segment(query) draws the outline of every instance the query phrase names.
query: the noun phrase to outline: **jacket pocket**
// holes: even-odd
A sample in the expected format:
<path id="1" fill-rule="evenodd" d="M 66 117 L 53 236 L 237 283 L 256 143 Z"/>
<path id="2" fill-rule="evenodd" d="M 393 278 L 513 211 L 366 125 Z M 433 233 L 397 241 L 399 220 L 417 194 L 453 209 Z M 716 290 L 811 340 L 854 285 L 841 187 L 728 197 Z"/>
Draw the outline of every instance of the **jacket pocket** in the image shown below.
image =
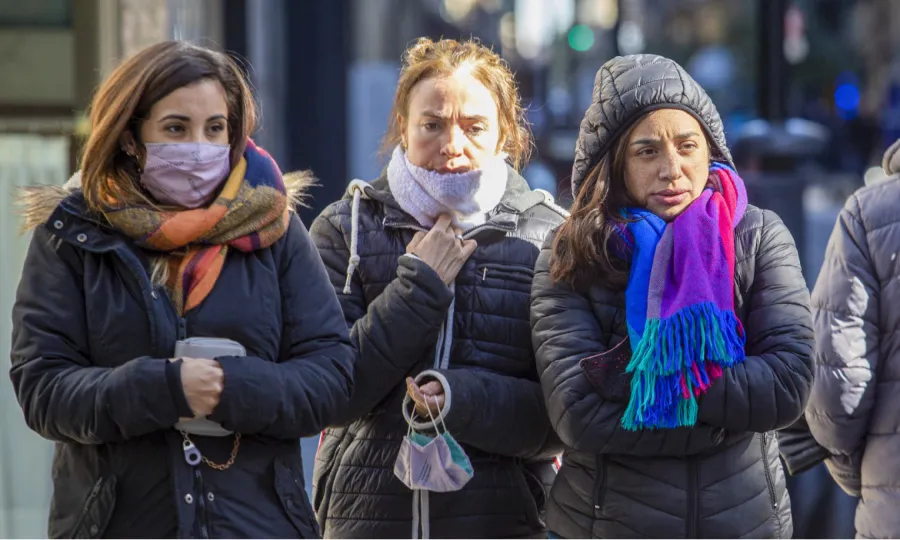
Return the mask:
<path id="1" fill-rule="evenodd" d="M 530 475 L 538 490 L 543 491 L 540 481 L 531 473 L 526 470 L 520 465 L 516 465 L 510 470 L 513 477 L 513 485 L 517 492 L 521 494 L 524 512 L 528 525 L 539 530 L 545 530 L 545 525 L 540 516 L 538 502 L 535 491 L 529 485 L 529 481 L 526 475 Z"/>
<path id="2" fill-rule="evenodd" d="M 773 477 L 769 462 L 768 451 L 768 445 L 769 433 L 760 434 L 761 457 L 764 469 L 766 483 L 769 495 L 770 509 L 772 511 L 777 529 L 777 538 L 781 537 L 782 526 L 779 513 L 775 486 Z"/>
<path id="3" fill-rule="evenodd" d="M 105 532 L 115 507 L 116 497 L 116 476 L 107 476 L 97 480 L 86 498 L 80 515 L 73 530 L 72 538 L 97 538 L 102 536 Z"/>
<path id="4" fill-rule="evenodd" d="M 304 488 L 299 478 L 299 473 L 295 473 L 290 462 L 282 458 L 277 458 L 274 462 L 274 480 L 276 493 L 289 519 L 299 534 L 298 538 L 320 538 L 319 530 Z"/>
<path id="5" fill-rule="evenodd" d="M 531 285 L 534 275 L 534 268 L 523 265 L 515 265 L 495 263 L 485 263 L 477 266 L 476 271 L 476 278 L 479 283 L 491 280 L 510 281 Z"/>
<path id="6" fill-rule="evenodd" d="M 315 469 L 313 491 L 313 509 L 318 523 L 324 528 L 327 519 L 332 490 L 339 467 L 347 448 L 352 440 L 352 436 L 348 428 L 328 429 L 316 457 L 317 462 Z"/>
<path id="7" fill-rule="evenodd" d="M 596 467 L 597 475 L 594 484 L 594 515 L 595 519 L 600 519 L 604 518 L 603 507 L 606 496 L 607 487 L 608 465 L 608 461 L 598 454 Z"/>

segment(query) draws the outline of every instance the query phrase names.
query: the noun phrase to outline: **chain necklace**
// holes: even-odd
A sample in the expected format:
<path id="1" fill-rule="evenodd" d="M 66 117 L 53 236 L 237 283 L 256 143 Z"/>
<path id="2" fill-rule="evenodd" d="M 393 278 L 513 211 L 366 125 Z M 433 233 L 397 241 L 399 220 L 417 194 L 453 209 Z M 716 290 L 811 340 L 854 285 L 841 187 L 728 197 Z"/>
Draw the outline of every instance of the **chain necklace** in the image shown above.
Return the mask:
<path id="1" fill-rule="evenodd" d="M 234 438 L 234 442 L 230 456 L 227 462 L 223 464 L 216 463 L 203 456 L 185 431 L 179 431 L 184 438 L 183 447 L 185 459 L 190 466 L 195 466 L 202 462 L 211 468 L 221 471 L 229 469 L 234 463 L 239 450 L 241 437 L 241 433 L 235 433 Z"/>

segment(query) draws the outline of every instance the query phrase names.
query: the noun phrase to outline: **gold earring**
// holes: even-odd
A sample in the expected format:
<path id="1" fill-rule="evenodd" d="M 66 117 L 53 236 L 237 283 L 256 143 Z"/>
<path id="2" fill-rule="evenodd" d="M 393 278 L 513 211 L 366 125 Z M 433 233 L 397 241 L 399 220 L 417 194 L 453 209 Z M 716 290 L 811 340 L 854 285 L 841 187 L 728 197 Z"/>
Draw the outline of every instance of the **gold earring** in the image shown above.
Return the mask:
<path id="1" fill-rule="evenodd" d="M 126 151 L 126 155 L 127 155 L 132 158 L 135 164 L 138 175 L 143 173 L 143 169 L 137 156 Z"/>

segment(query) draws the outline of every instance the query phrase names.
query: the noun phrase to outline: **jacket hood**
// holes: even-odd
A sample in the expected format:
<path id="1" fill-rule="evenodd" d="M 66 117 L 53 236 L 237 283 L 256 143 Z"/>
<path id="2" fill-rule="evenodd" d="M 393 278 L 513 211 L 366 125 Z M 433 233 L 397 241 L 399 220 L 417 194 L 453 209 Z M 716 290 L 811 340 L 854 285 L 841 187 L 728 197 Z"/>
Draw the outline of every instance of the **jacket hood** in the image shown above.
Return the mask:
<path id="1" fill-rule="evenodd" d="M 28 232 L 45 223 L 60 204 L 69 197 L 81 197 L 81 171 L 77 170 L 64 185 L 49 185 L 29 186 L 20 189 L 17 198 L 17 205 L 23 218 L 21 232 Z M 316 179 L 308 170 L 283 174 L 283 178 L 292 210 L 299 206 L 304 206 L 309 189 L 316 185 Z"/>
<path id="2" fill-rule="evenodd" d="M 887 149 L 883 157 L 882 163 L 882 167 L 886 175 L 892 175 L 900 173 L 900 138 Z"/>
<path id="3" fill-rule="evenodd" d="M 693 115 L 705 129 L 712 143 L 711 156 L 713 160 L 725 162 L 733 167 L 733 161 L 725 139 L 723 124 L 716 108 L 707 94 L 679 64 L 667 58 L 655 55 L 632 55 L 614 58 L 605 63 L 596 74 L 591 105 L 587 110 L 581 124 L 577 141 L 572 176 L 572 189 L 574 197 L 590 171 L 608 152 L 616 140 L 644 114 L 654 110 L 669 108 L 681 109 Z"/>

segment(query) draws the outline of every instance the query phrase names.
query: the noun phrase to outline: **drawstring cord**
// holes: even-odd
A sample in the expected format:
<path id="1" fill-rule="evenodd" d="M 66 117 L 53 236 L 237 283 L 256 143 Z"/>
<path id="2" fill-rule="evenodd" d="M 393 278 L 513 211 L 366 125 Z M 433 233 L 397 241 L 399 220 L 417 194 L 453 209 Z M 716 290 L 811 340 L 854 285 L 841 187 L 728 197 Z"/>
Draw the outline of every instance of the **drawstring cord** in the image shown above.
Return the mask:
<path id="1" fill-rule="evenodd" d="M 358 268 L 360 260 L 358 252 L 358 236 L 359 208 L 361 198 L 369 198 L 364 191 L 368 184 L 361 180 L 353 180 L 348 187 L 348 193 L 352 195 L 351 216 L 350 253 L 346 275 L 345 285 L 343 291 L 344 294 L 350 294 L 352 278 L 354 273 Z"/>

